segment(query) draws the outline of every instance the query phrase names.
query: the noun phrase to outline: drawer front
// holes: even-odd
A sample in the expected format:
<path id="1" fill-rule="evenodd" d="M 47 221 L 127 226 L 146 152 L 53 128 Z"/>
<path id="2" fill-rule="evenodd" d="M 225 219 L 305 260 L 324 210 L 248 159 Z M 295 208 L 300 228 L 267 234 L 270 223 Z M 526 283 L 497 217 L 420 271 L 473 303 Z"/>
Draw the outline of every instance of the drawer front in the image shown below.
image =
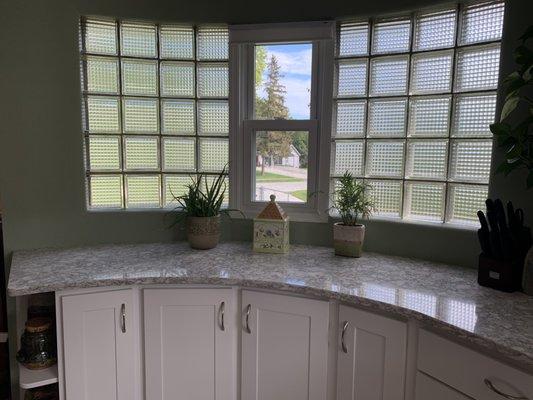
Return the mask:
<path id="1" fill-rule="evenodd" d="M 533 377 L 493 359 L 422 329 L 419 336 L 418 357 L 418 369 L 468 396 L 481 400 L 502 400 L 503 397 L 488 387 L 485 381 L 489 379 L 495 389 L 512 396 L 523 397 L 533 400 Z"/>
<path id="2" fill-rule="evenodd" d="M 418 370 L 416 378 L 416 392 L 415 399 L 419 400 L 472 400 L 459 392 L 419 371 Z"/>

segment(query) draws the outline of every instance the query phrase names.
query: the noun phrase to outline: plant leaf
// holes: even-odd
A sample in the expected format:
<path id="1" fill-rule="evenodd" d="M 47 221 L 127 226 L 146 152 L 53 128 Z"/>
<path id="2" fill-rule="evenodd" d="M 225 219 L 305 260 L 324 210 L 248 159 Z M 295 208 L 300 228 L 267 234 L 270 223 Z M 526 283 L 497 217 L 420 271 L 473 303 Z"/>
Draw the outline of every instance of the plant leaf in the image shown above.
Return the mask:
<path id="1" fill-rule="evenodd" d="M 514 52 L 514 57 L 517 64 L 522 65 L 529 65 L 532 63 L 533 59 L 533 51 L 524 45 L 521 45 L 516 48 Z"/>
<path id="2" fill-rule="evenodd" d="M 532 79 L 533 75 L 533 65 L 530 65 L 526 70 L 522 76 L 524 81 L 528 82 Z"/>
<path id="3" fill-rule="evenodd" d="M 502 174 L 503 172 L 504 176 L 506 176 L 511 172 L 513 171 L 514 167 L 511 163 L 510 165 L 507 161 L 504 161 L 498 166 L 495 172 L 497 174 Z"/>
<path id="4" fill-rule="evenodd" d="M 490 125 L 490 130 L 493 134 L 498 136 L 503 135 L 509 135 L 511 130 L 511 126 L 506 123 L 500 122 L 498 123 L 494 123 Z"/>
<path id="5" fill-rule="evenodd" d="M 517 96 L 518 97 L 513 97 L 507 100 L 503 106 L 500 118 L 500 122 L 507 118 L 510 113 L 515 110 L 520 100 L 521 99 Z"/>

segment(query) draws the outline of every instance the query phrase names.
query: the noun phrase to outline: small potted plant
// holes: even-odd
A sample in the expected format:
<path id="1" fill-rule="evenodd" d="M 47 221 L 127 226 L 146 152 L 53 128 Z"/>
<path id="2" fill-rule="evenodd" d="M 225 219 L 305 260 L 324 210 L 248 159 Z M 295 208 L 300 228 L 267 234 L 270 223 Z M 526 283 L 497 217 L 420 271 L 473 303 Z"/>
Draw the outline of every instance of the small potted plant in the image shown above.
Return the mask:
<path id="1" fill-rule="evenodd" d="M 339 179 L 339 187 L 333 192 L 331 209 L 337 210 L 340 215 L 341 221 L 334 224 L 334 247 L 336 255 L 352 257 L 361 257 L 362 251 L 365 234 L 365 225 L 358 223 L 360 217 L 368 217 L 371 213 L 373 209 L 373 202 L 367 192 L 370 187 L 367 183 L 357 181 L 350 172 L 346 171 L 343 176 Z"/>
<path id="2" fill-rule="evenodd" d="M 228 214 L 229 209 L 221 209 L 227 189 L 225 181 L 226 168 L 210 182 L 203 173 L 196 176 L 191 176 L 191 182 L 187 186 L 187 190 L 185 194 L 178 196 L 173 195 L 174 199 L 179 205 L 174 210 L 178 212 L 172 226 L 185 221 L 189 245 L 195 249 L 210 249 L 216 247 L 219 242 L 220 236 L 220 214 Z"/>

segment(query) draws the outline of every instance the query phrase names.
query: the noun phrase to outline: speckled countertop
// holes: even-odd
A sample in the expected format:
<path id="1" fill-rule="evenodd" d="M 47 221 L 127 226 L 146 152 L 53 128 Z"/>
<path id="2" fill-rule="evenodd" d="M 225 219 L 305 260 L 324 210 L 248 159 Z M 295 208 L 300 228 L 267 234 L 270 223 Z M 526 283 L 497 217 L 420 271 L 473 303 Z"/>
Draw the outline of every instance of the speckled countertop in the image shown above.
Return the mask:
<path id="1" fill-rule="evenodd" d="M 273 289 L 337 300 L 401 317 L 414 318 L 424 325 L 472 344 L 494 355 L 498 355 L 528 370 L 533 371 L 533 298 L 520 293 L 508 294 L 477 286 L 476 271 L 447 265 L 366 252 L 361 259 L 335 257 L 330 247 L 292 246 L 288 255 L 271 255 L 252 252 L 250 243 L 225 243 L 210 251 L 193 251 L 184 243 L 162 244 L 110 245 L 60 250 L 39 250 L 14 252 L 7 293 L 13 296 L 88 287 L 142 284 L 218 284 Z"/>

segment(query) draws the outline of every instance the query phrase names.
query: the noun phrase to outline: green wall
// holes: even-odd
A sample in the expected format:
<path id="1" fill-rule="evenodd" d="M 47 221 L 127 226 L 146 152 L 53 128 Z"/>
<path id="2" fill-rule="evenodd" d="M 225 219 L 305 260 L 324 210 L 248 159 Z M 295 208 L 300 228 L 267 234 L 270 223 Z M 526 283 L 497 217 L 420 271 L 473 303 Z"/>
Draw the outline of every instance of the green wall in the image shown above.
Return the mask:
<path id="1" fill-rule="evenodd" d="M 80 15 L 106 15 L 124 18 L 140 18 L 164 21 L 245 23 L 327 19 L 398 12 L 443 2 L 426 0 L 322 1 L 318 2 L 273 0 L 264 3 L 245 1 L 197 0 L 191 1 L 157 0 L 1 0 L 0 8 L 0 200 L 3 210 L 6 264 L 14 250 L 42 247 L 62 247 L 101 243 L 171 241 L 184 236 L 179 231 L 167 229 L 164 212 L 87 212 L 85 208 L 84 177 L 81 126 L 78 44 L 78 20 Z M 395 222 L 369 221 L 366 248 L 370 250 L 416 257 L 475 267 L 478 247 L 474 231 L 437 226 Z M 508 0 L 502 52 L 502 75 L 507 75 L 513 68 L 511 53 L 516 39 L 530 22 L 533 11 L 533 2 L 522 0 Z M 533 226 L 533 190 L 525 192 L 524 176 L 513 176 L 508 179 L 493 177 L 490 192 L 525 208 L 528 223 Z M 293 223 L 291 229 L 292 242 L 329 245 L 331 241 L 331 224 Z M 251 221 L 232 221 L 225 225 L 224 239 L 229 240 L 251 240 Z M 14 320 L 14 303 L 10 300 L 8 312 L 12 328 Z M 502 155 L 495 151 L 495 163 Z"/>

